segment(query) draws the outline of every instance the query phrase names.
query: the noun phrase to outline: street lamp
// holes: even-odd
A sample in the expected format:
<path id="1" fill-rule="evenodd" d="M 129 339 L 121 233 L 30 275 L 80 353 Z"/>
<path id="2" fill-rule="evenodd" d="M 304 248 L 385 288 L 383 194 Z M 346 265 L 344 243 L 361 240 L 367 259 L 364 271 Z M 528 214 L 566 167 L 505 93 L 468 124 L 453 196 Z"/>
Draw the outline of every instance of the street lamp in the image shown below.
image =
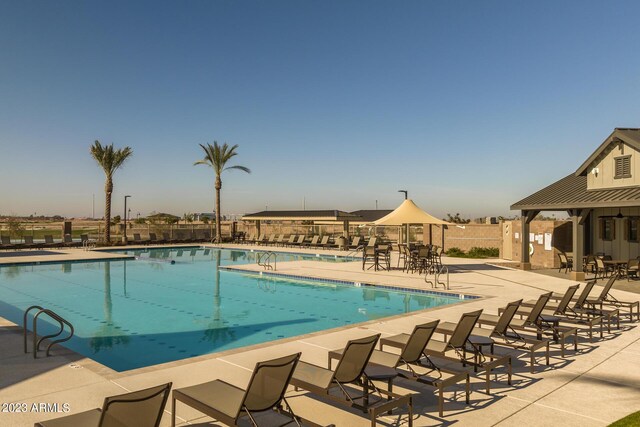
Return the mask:
<path id="1" fill-rule="evenodd" d="M 124 226 L 123 237 L 123 241 L 126 246 L 127 243 L 127 199 L 133 196 L 129 195 L 125 195 L 124 198 Z"/>
<path id="2" fill-rule="evenodd" d="M 405 200 L 407 200 L 408 196 L 408 191 L 406 190 L 398 190 L 398 192 L 401 192 L 405 194 Z"/>

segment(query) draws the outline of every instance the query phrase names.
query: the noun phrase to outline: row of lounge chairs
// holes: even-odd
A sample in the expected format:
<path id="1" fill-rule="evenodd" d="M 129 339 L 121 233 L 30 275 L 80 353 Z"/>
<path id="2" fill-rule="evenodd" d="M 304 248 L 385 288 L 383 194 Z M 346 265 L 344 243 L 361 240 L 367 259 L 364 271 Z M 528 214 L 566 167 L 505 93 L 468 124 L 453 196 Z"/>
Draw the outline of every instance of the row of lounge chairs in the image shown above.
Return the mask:
<path id="1" fill-rule="evenodd" d="M 629 320 L 633 320 L 633 308 L 638 308 L 638 302 L 620 302 L 609 294 L 614 278 L 596 298 L 589 298 L 594 282 L 589 282 L 575 299 L 579 285 L 570 286 L 564 294 L 543 293 L 536 300 L 511 302 L 496 314 L 485 313 L 481 310 L 464 313 L 457 323 L 434 321 L 416 325 L 411 332 L 381 338 L 379 334 L 348 341 L 343 349 L 328 352 L 327 368 L 299 360 L 301 352 L 257 363 L 246 388 L 240 388 L 219 379 L 172 391 L 172 427 L 176 418 L 176 403 L 181 402 L 227 425 L 236 426 L 243 417 L 256 427 L 260 415 L 266 413 L 300 425 L 320 425 L 296 415 L 285 396 L 289 385 L 321 397 L 362 410 L 375 426 L 379 416 L 400 408 L 406 408 L 407 424 L 411 427 L 413 420 L 413 393 L 401 394 L 392 391 L 393 381 L 400 377 L 437 390 L 439 417 L 444 415 L 443 391 L 450 387 L 463 384 L 465 403 L 470 403 L 470 372 L 465 366 L 473 366 L 473 373 L 484 372 L 487 394 L 491 393 L 492 374 L 498 380 L 496 369 L 503 369 L 507 384 L 511 385 L 513 354 L 495 353 L 495 347 L 505 347 L 509 351 L 516 350 L 528 355 L 532 374 L 541 350 L 545 366 L 550 364 L 550 343 L 558 343 L 565 358 L 565 337 L 573 337 L 574 351 L 578 350 L 577 334 L 586 331 L 593 341 L 592 326 L 596 324 L 604 329 L 603 320 L 607 319 L 608 325 L 616 316 L 619 323 L 620 308 L 629 307 Z M 158 425 L 172 386 L 168 384 L 105 399 L 103 408 L 39 423 L 35 427 L 80 426 L 84 420 L 90 420 L 91 425 L 105 425 L 104 420 L 111 419 L 126 425 Z M 380 382 L 387 382 L 387 390 L 379 386 Z M 436 333 L 442 334 L 444 339 L 433 338 Z M 385 351 L 385 347 L 396 348 L 394 352 Z M 332 360 L 338 360 L 333 369 Z M 595 324 L 590 319 L 599 319 Z"/>
<path id="2" fill-rule="evenodd" d="M 177 230 L 172 234 L 168 232 L 162 232 L 162 238 L 159 238 L 155 232 L 149 232 L 149 239 L 142 239 L 141 234 L 139 233 L 134 233 L 133 238 L 129 240 L 130 243 L 142 245 L 153 244 L 182 243 L 197 243 L 210 242 L 212 238 L 210 230 L 203 230 L 202 232 L 194 231 L 194 232 L 182 230 Z"/>
<path id="3" fill-rule="evenodd" d="M 242 243 L 288 247 L 334 249 L 339 247 L 338 243 L 328 235 L 321 236 L 315 235 L 308 239 L 306 235 L 297 235 L 293 234 L 287 237 L 283 234 L 272 234 L 267 237 L 264 233 L 258 236 L 250 235 L 240 242 Z M 349 249 L 355 249 L 362 248 L 361 236 L 354 236 L 348 246 Z M 370 239 L 375 245 L 375 236 Z"/>
<path id="4" fill-rule="evenodd" d="M 11 242 L 10 236 L 0 236 L 0 249 L 11 250 L 38 249 L 68 248 L 73 247 L 82 247 L 89 238 L 87 234 L 82 234 L 79 241 L 74 241 L 71 235 L 65 234 L 62 240 L 58 241 L 54 240 L 52 235 L 44 235 L 44 241 L 34 241 L 33 236 L 27 235 L 23 237 L 23 242 L 18 243 L 14 242 Z"/>

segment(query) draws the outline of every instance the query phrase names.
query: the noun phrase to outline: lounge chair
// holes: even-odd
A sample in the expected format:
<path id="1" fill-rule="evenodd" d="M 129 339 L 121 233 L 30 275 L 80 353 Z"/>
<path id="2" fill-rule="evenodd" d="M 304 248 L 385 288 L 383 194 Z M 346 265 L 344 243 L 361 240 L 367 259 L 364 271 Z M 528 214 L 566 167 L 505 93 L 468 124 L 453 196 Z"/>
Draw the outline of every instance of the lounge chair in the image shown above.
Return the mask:
<path id="1" fill-rule="evenodd" d="M 455 327 L 448 340 L 444 341 L 431 339 L 425 349 L 425 353 L 430 356 L 436 356 L 448 360 L 459 361 L 464 368 L 468 363 L 473 366 L 474 372 L 478 372 L 479 369 L 485 372 L 486 393 L 490 395 L 490 383 L 492 371 L 496 368 L 502 366 L 507 369 L 507 383 L 511 385 L 512 370 L 511 355 L 496 355 L 491 352 L 484 351 L 481 347 L 489 343 L 493 348 L 493 341 L 484 337 L 474 336 L 471 335 L 482 313 L 482 309 L 472 312 L 464 313 Z M 473 359 L 469 360 L 467 356 L 467 351 L 471 351 Z"/>
<path id="2" fill-rule="evenodd" d="M 438 404 L 439 416 L 443 417 L 444 407 L 444 400 L 443 393 L 445 388 L 456 385 L 461 382 L 465 382 L 465 389 L 466 403 L 469 404 L 470 386 L 470 380 L 468 372 L 458 371 L 449 371 L 446 378 L 439 371 L 437 377 L 429 374 L 434 371 L 433 364 L 429 362 L 429 357 L 425 354 L 424 349 L 431 338 L 439 322 L 438 320 L 415 326 L 411 334 L 403 334 L 404 344 L 399 354 L 386 352 L 381 350 L 374 350 L 369 363 L 393 368 L 400 377 L 431 386 L 438 390 Z M 335 359 L 341 357 L 342 351 L 330 352 L 329 357 Z M 426 369 L 426 372 L 417 372 Z M 427 362 L 423 363 L 423 357 Z"/>
<path id="3" fill-rule="evenodd" d="M 302 247 L 304 244 L 306 237 L 305 235 L 299 235 L 297 239 L 291 246 L 295 246 Z"/>
<path id="4" fill-rule="evenodd" d="M 174 243 L 173 239 L 171 237 L 171 233 L 167 232 L 162 232 L 163 239 L 162 237 L 162 243 Z"/>
<path id="5" fill-rule="evenodd" d="M 535 305 L 524 319 L 513 319 L 509 325 L 511 329 L 526 331 L 535 333 L 538 340 L 542 340 L 542 335 L 550 332 L 553 336 L 553 341 L 560 343 L 561 351 L 561 356 L 565 358 L 565 344 L 568 337 L 573 336 L 574 350 L 577 351 L 577 327 L 571 327 L 556 325 L 558 324 L 544 322 L 540 317 L 544 308 L 551 296 L 551 292 L 540 295 Z M 495 315 L 483 313 L 477 322 L 481 325 L 487 325 L 496 326 L 500 319 L 500 315 Z"/>
<path id="6" fill-rule="evenodd" d="M 567 313 L 569 305 L 579 286 L 580 285 L 574 285 L 567 288 L 564 296 L 557 306 L 553 306 L 545 305 L 544 309 L 540 316 L 541 321 L 548 324 L 561 322 L 573 324 L 580 328 L 584 327 L 588 327 L 588 333 L 590 341 L 593 342 L 593 329 L 595 325 L 600 325 L 600 337 L 603 338 L 603 331 L 602 316 L 570 316 L 570 312 Z M 531 309 L 527 307 L 522 307 L 516 314 L 523 316 L 528 315 Z"/>
<path id="7" fill-rule="evenodd" d="M 275 240 L 273 243 L 274 246 L 278 246 L 280 245 L 284 246 L 285 240 L 284 234 L 280 234 Z"/>
<path id="8" fill-rule="evenodd" d="M 7 250 L 12 249 L 16 249 L 17 245 L 12 243 L 11 240 L 10 236 L 6 235 L 2 235 L 0 238 L 1 248 Z"/>
<path id="9" fill-rule="evenodd" d="M 271 234 L 267 240 L 262 240 L 259 242 L 260 244 L 269 245 L 273 244 L 275 242 L 276 236 L 275 234 Z"/>
<path id="10" fill-rule="evenodd" d="M 163 241 L 158 239 L 157 236 L 158 235 L 154 232 L 150 232 L 149 235 L 149 243 L 152 244 L 158 244 L 163 242 Z"/>
<path id="11" fill-rule="evenodd" d="M 101 409 L 95 409 L 63 417 L 35 423 L 35 427 L 113 427 L 117 426 L 124 427 L 158 427 L 160 423 L 172 383 L 162 385 L 106 398 Z"/>
<path id="12" fill-rule="evenodd" d="M 549 340 L 543 339 L 537 339 L 532 337 L 524 336 L 515 331 L 510 325 L 523 300 L 520 300 L 509 303 L 501 313 L 498 320 L 492 329 L 486 329 L 475 327 L 472 331 L 471 336 L 489 337 L 494 340 L 496 345 L 529 352 L 530 362 L 530 369 L 531 373 L 535 373 L 535 352 L 540 349 L 545 350 L 546 358 L 546 365 L 549 365 L 550 357 Z M 457 324 L 450 322 L 441 322 L 436 331 L 443 334 L 448 335 L 452 334 Z"/>
<path id="13" fill-rule="evenodd" d="M 412 403 L 410 394 L 402 396 L 389 391 L 381 390 L 373 384 L 373 380 L 379 379 L 376 371 L 367 366 L 380 334 L 349 341 L 341 352 L 336 368 L 332 370 L 329 362 L 329 369 L 312 364 L 300 361 L 290 382 L 296 389 L 300 388 L 346 405 L 357 408 L 369 414 L 372 426 L 374 426 L 379 415 L 385 414 L 392 409 L 404 406 L 408 407 L 409 414 L 408 425 L 412 427 Z M 381 400 L 371 404 L 369 390 L 376 391 L 379 395 L 384 395 L 392 400 Z M 362 390 L 362 394 L 354 397 L 348 390 L 348 385 L 357 387 Z M 385 378 L 396 376 L 396 372 L 387 368 Z M 335 389 L 340 395 L 331 394 Z M 367 369 L 374 372 L 368 374 Z M 361 404 L 355 401 L 362 400 Z"/>
<path id="14" fill-rule="evenodd" d="M 79 247 L 83 244 L 82 243 L 78 241 L 73 241 L 71 234 L 64 234 L 62 243 L 64 247 Z"/>
<path id="15" fill-rule="evenodd" d="M 24 243 L 22 245 L 23 248 L 28 249 L 35 249 L 39 247 L 40 245 L 34 242 L 33 236 L 24 236 L 23 239 L 24 239 Z"/>
<path id="16" fill-rule="evenodd" d="M 367 246 L 374 247 L 376 246 L 377 238 L 376 236 L 370 238 L 367 244 Z"/>
<path id="17" fill-rule="evenodd" d="M 59 247 L 62 245 L 59 243 L 55 242 L 52 235 L 45 235 L 44 238 L 45 241 L 44 242 L 43 247 L 50 248 L 54 248 Z"/>
<path id="18" fill-rule="evenodd" d="M 614 319 L 617 321 L 617 329 L 620 329 L 620 314 L 619 309 L 615 308 L 611 309 L 602 309 L 590 308 L 586 306 L 586 301 L 590 292 L 596 284 L 596 280 L 591 280 L 584 286 L 578 298 L 570 300 L 575 304 L 572 306 L 568 304 L 562 309 L 559 304 L 547 304 L 544 309 L 552 309 L 566 316 L 581 318 L 588 317 L 604 317 L 607 321 L 608 332 L 611 333 L 611 325 Z M 523 303 L 522 305 L 526 307 L 532 307 L 535 303 L 534 299 Z"/>
<path id="19" fill-rule="evenodd" d="M 324 236 L 323 236 L 320 242 L 315 245 L 311 246 L 313 247 L 318 248 L 326 248 L 328 245 L 330 236 L 326 235 Z"/>
<path id="20" fill-rule="evenodd" d="M 244 238 L 241 243 L 246 244 L 250 244 L 254 242 L 255 240 L 255 235 L 253 234 L 250 234 Z"/>
<path id="21" fill-rule="evenodd" d="M 251 424 L 257 426 L 255 418 L 260 412 L 278 410 L 282 415 L 287 414 L 289 423 L 294 421 L 300 426 L 300 421 L 293 413 L 284 396 L 293 373 L 299 361 L 301 353 L 291 355 L 267 361 L 257 363 L 246 389 L 240 388 L 221 380 L 216 380 L 201 384 L 174 390 L 172 394 L 172 427 L 176 424 L 176 401 L 179 401 L 229 426 L 237 426 L 241 418 L 248 417 Z M 284 411 L 282 407 L 283 402 L 288 406 L 288 412 Z"/>
<path id="22" fill-rule="evenodd" d="M 319 236 L 318 235 L 314 235 L 311 241 L 312 242 L 303 242 L 301 246 L 304 247 L 308 247 L 310 248 L 318 245 Z"/>
<path id="23" fill-rule="evenodd" d="M 351 243 L 349 246 L 349 249 L 356 249 L 360 248 L 360 244 L 361 238 L 360 236 L 354 236 Z"/>
<path id="24" fill-rule="evenodd" d="M 595 299 L 591 299 L 587 298 L 585 302 L 586 305 L 593 308 L 599 307 L 602 310 L 604 305 L 611 306 L 618 308 L 625 308 L 629 310 L 628 314 L 630 321 L 633 321 L 633 308 L 636 307 L 636 317 L 640 322 L 640 301 L 621 301 L 614 297 L 610 292 L 613 285 L 619 276 L 615 273 L 604 286 L 599 296 Z"/>
<path id="25" fill-rule="evenodd" d="M 282 243 L 282 246 L 290 246 L 294 244 L 296 239 L 296 235 L 295 234 L 291 234 L 288 240 Z"/>

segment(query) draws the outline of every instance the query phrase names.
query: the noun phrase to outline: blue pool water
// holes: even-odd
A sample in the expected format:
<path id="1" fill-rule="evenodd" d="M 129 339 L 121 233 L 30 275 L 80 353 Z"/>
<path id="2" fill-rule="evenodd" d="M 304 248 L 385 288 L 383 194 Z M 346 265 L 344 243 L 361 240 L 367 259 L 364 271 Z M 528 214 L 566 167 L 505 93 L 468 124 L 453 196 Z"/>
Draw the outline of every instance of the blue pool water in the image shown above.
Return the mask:
<path id="1" fill-rule="evenodd" d="M 254 254 L 245 251 L 189 249 L 180 252 L 154 249 L 138 255 L 137 260 L 125 260 L 10 266 L 0 267 L 0 316 L 21 325 L 23 311 L 29 306 L 37 304 L 51 309 L 70 321 L 76 329 L 74 338 L 63 345 L 117 371 L 122 371 L 357 323 L 421 309 L 459 302 L 459 298 L 389 290 L 373 287 L 269 277 L 227 271 L 217 267 L 252 262 Z M 56 331 L 52 324 L 42 322 L 38 332 Z"/>

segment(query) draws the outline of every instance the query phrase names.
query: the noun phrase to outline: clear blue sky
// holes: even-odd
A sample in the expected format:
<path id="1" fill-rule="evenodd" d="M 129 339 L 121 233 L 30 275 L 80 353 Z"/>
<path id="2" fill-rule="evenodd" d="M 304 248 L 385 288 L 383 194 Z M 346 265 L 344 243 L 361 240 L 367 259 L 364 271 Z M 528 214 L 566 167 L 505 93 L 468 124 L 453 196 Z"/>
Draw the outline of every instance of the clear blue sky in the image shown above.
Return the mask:
<path id="1" fill-rule="evenodd" d="M 307 209 L 355 209 L 395 208 L 401 201 L 404 188 L 419 205 L 437 216 L 458 212 L 467 217 L 510 214 L 508 205 L 575 170 L 615 127 L 640 127 L 640 34 L 637 23 L 640 2 L 634 1 L 326 1 L 149 1 L 0 1 L 0 214 L 60 214 L 70 216 L 91 216 L 92 193 L 96 198 L 96 216 L 104 214 L 104 176 L 88 154 L 94 140 L 132 147 L 135 155 L 115 177 L 114 214 L 121 213 L 123 194 L 131 194 L 132 214 L 165 211 L 175 213 L 210 211 L 213 205 L 213 172 L 192 164 L 203 156 L 198 144 L 216 141 L 239 145 L 237 163 L 252 168 L 252 175 L 232 170 L 223 176 L 223 214 L 233 214 L 268 209 L 300 209 L 305 196 Z"/>

